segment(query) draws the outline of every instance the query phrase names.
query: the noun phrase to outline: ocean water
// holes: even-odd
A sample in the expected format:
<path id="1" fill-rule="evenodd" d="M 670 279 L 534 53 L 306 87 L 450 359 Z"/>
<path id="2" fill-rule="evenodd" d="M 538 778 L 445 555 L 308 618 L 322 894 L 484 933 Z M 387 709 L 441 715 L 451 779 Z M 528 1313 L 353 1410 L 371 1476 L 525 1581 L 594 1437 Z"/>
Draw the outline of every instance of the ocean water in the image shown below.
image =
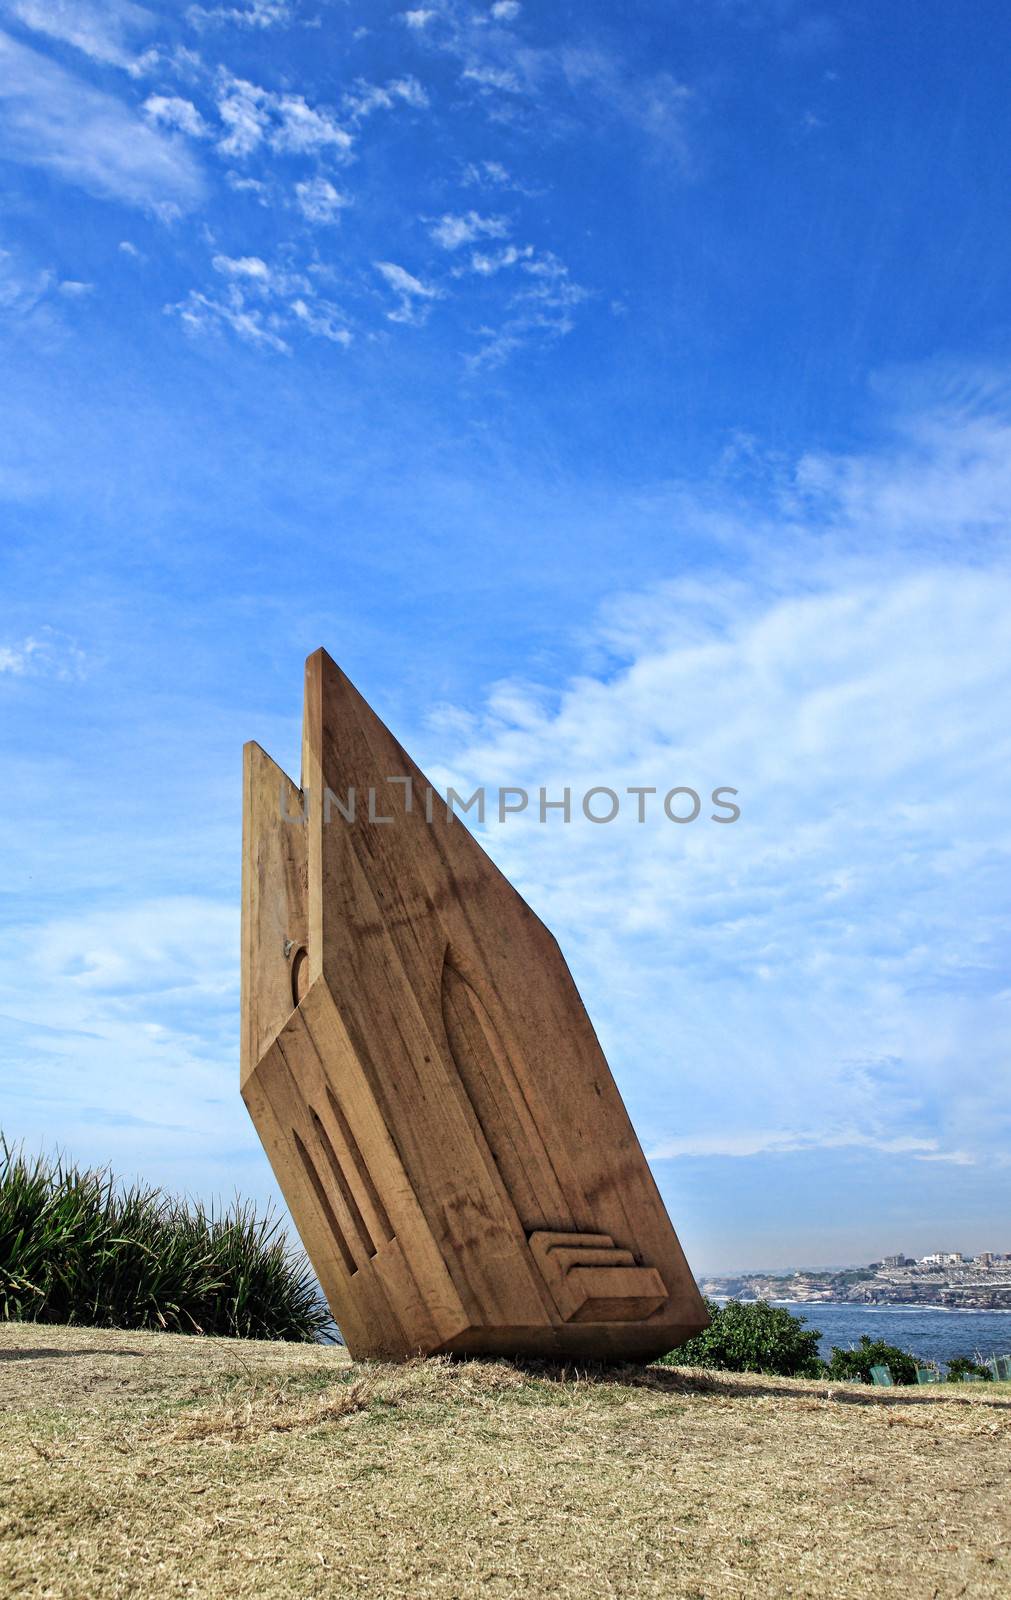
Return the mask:
<path id="1" fill-rule="evenodd" d="M 857 1343 L 864 1332 L 876 1340 L 881 1339 L 927 1361 L 946 1362 L 956 1355 L 983 1356 L 1011 1354 L 1011 1311 L 967 1311 L 917 1307 L 880 1307 L 840 1303 L 806 1303 L 775 1301 L 821 1332 L 820 1352 L 827 1360 L 833 1345 L 846 1349 Z"/>

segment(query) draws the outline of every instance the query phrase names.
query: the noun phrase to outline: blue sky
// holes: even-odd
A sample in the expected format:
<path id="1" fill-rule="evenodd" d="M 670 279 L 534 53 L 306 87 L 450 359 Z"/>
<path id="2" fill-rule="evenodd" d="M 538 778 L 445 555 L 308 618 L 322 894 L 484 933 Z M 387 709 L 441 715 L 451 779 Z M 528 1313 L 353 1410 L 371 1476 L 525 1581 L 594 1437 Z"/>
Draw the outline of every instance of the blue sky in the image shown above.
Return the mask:
<path id="1" fill-rule="evenodd" d="M 560 937 L 692 1262 L 699 1269 L 870 1259 L 885 1250 L 1010 1247 L 1008 1142 L 1011 375 L 1006 8 L 995 5 L 738 3 L 393 5 L 264 0 L 182 7 L 113 0 L 0 0 L 0 623 L 2 1124 L 8 1135 L 202 1195 L 274 1192 L 236 1088 L 240 749 L 253 736 L 296 774 L 302 658 L 324 643 L 434 778 L 464 784 L 737 787 L 743 816 L 732 828 L 623 813 L 613 825 L 489 823 L 481 838 Z"/>

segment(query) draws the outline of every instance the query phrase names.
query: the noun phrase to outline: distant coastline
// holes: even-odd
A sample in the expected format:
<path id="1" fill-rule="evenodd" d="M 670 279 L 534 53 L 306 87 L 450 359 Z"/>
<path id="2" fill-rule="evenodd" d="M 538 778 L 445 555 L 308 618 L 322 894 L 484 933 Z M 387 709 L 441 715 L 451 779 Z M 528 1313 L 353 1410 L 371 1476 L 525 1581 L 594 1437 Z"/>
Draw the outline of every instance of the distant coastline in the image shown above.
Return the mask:
<path id="1" fill-rule="evenodd" d="M 957 1252 L 936 1252 L 917 1261 L 898 1254 L 868 1265 L 818 1271 L 770 1272 L 742 1272 L 729 1275 L 704 1276 L 699 1280 L 702 1292 L 713 1299 L 766 1300 L 792 1305 L 848 1305 L 881 1310 L 991 1313 L 1011 1310 L 1011 1255 L 988 1251 L 970 1259 Z"/>
<path id="2" fill-rule="evenodd" d="M 968 1306 L 922 1302 L 905 1303 L 886 1301 L 811 1299 L 798 1299 L 780 1296 L 772 1297 L 740 1296 L 712 1293 L 707 1290 L 708 1298 L 718 1301 L 736 1299 L 743 1303 L 756 1303 L 757 1298 L 768 1298 L 771 1304 L 786 1306 L 800 1306 L 808 1311 L 815 1310 L 820 1306 L 894 1313 L 931 1313 L 958 1316 L 972 1315 L 985 1316 L 1000 1314 L 1011 1315 L 1011 1305 L 979 1306 Z"/>

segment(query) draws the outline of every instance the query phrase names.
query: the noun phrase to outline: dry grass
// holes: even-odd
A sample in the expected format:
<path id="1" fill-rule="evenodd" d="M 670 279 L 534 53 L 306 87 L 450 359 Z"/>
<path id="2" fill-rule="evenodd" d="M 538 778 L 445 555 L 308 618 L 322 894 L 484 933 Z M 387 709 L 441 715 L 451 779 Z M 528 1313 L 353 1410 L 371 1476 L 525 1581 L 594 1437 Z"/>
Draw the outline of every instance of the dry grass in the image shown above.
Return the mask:
<path id="1" fill-rule="evenodd" d="M 340 1350 L 53 1327 L 0 1325 L 0 1593 L 68 1600 L 114 1600 L 127 1596 L 265 1597 L 274 1600 L 511 1597 L 720 1597 L 1003 1596 L 1011 1592 L 1008 1493 L 1011 1446 L 1011 1385 L 877 1394 L 800 1381 L 708 1375 L 656 1368 L 584 1375 L 494 1363 L 425 1362 L 402 1368 L 352 1364 Z"/>

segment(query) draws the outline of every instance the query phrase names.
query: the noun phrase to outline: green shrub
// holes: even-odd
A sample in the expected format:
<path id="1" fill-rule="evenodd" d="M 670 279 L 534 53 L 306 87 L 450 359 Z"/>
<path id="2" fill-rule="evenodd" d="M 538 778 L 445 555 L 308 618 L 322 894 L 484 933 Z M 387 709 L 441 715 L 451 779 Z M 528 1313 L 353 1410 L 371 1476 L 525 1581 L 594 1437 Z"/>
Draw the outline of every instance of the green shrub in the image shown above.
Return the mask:
<path id="1" fill-rule="evenodd" d="M 824 1374 L 825 1366 L 818 1354 L 819 1331 L 805 1328 L 804 1319 L 764 1302 L 744 1303 L 731 1300 L 722 1306 L 708 1299 L 706 1305 L 711 1321 L 707 1329 L 662 1359 L 667 1365 L 694 1366 L 739 1372 L 749 1371 L 783 1376 L 816 1377 Z"/>
<path id="2" fill-rule="evenodd" d="M 870 1368 L 874 1365 L 882 1365 L 888 1368 L 895 1384 L 916 1384 L 917 1366 L 921 1364 L 914 1356 L 880 1340 L 874 1341 L 866 1334 L 861 1336 L 857 1347 L 849 1350 L 833 1347 L 828 1367 L 828 1377 L 839 1380 L 857 1380 L 871 1384 Z"/>
<path id="3" fill-rule="evenodd" d="M 175 1199 L 146 1186 L 123 1187 L 108 1171 L 87 1171 L 63 1160 L 27 1159 L 0 1136 L 0 1320 L 87 1324 L 91 1326 L 158 1329 L 239 1337 L 312 1341 L 331 1323 L 305 1255 L 291 1253 L 279 1217 L 257 1216 L 251 1207 L 238 1201 L 221 1214 Z"/>
<path id="4" fill-rule="evenodd" d="M 954 1356 L 947 1362 L 947 1381 L 962 1381 L 968 1374 L 988 1381 L 992 1381 L 993 1375 L 990 1369 L 978 1363 L 972 1358 L 965 1356 Z"/>

